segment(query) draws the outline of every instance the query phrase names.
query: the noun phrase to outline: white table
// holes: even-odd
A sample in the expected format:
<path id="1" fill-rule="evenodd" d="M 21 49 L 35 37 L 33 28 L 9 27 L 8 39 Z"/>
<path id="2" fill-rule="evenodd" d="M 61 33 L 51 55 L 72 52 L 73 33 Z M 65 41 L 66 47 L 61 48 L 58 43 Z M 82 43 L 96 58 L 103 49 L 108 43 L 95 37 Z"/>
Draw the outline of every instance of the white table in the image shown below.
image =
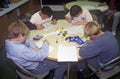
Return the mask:
<path id="1" fill-rule="evenodd" d="M 56 43 L 57 38 L 58 40 L 58 35 L 54 33 L 57 31 L 58 31 L 63 28 L 65 29 L 71 27 L 78 27 L 76 26 L 72 26 L 69 24 L 64 20 L 58 20 L 57 23 L 57 25 L 53 26 L 54 27 L 49 30 L 31 30 L 29 36 L 27 36 L 31 39 L 33 39 L 33 37 L 37 36 L 35 35 L 46 34 L 50 34 L 48 36 L 44 37 L 41 39 L 42 41 L 46 39 L 48 40 L 50 45 L 55 48 L 54 49 L 51 53 L 50 51 L 49 54 L 47 58 L 47 59 L 55 61 L 57 61 L 58 57 L 57 54 L 58 56 L 58 45 L 61 44 L 65 45 L 66 46 L 73 46 L 78 47 L 79 45 L 77 43 L 73 42 L 65 42 L 61 40 L 58 41 L 58 43 Z M 70 34 L 73 35 L 77 35 L 83 39 L 84 41 L 86 39 L 82 33 L 79 33 L 75 34 Z M 70 68 L 69 65 L 70 66 L 69 62 L 74 62 L 72 61 L 67 61 L 66 60 L 68 67 L 67 71 L 68 69 L 67 73 L 68 79 L 69 79 L 69 72 Z M 79 54 L 78 50 L 79 52 L 79 48 L 76 49 L 77 53 L 76 51 L 78 59 L 81 60 L 81 56 L 80 58 Z M 85 27 L 81 25 L 80 27 L 82 28 Z M 41 40 L 37 41 L 33 41 L 35 42 L 36 42 L 36 43 L 40 41 Z"/>
<path id="2" fill-rule="evenodd" d="M 57 50 L 58 44 L 64 44 L 62 45 L 73 46 L 77 46 L 75 47 L 79 46 L 77 43 L 73 42 L 64 42 L 61 40 L 60 39 L 59 43 L 56 43 L 56 41 L 58 37 L 54 32 L 58 31 L 63 28 L 65 29 L 71 27 L 78 27 L 76 26 L 72 26 L 69 24 L 64 20 L 58 20 L 57 23 L 57 25 L 53 26 L 54 27 L 49 30 L 31 30 L 29 35 L 27 36 L 31 39 L 33 39 L 33 37 L 35 37 L 37 35 L 41 35 L 41 34 L 45 35 L 45 34 L 49 36 L 43 37 L 41 40 L 37 41 L 34 42 L 38 42 L 42 40 L 42 41 L 46 39 L 49 41 L 50 45 L 54 47 L 55 48 L 53 52 L 52 50 L 52 53 L 49 53 L 48 58 L 48 59 L 57 60 Z M 75 34 L 69 34 L 72 35 L 77 35 L 83 39 L 84 41 L 86 39 L 82 33 L 79 33 Z M 82 29 L 84 26 L 81 25 Z"/>

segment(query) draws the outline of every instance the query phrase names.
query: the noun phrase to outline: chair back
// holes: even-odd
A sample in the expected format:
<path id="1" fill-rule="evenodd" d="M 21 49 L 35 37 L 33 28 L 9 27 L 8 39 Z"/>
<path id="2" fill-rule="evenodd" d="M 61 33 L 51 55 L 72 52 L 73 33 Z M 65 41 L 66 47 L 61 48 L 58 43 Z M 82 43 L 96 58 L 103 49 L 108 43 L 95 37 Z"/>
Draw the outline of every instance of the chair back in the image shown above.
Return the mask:
<path id="1" fill-rule="evenodd" d="M 41 74 L 34 74 L 30 72 L 30 71 L 26 69 L 22 66 L 14 61 L 8 58 L 8 60 L 7 58 L 8 63 L 12 68 L 13 69 L 16 71 L 17 76 L 18 76 L 22 79 L 42 79 L 49 74 L 49 71 L 45 73 Z"/>
<path id="2" fill-rule="evenodd" d="M 17 67 L 17 71 L 18 71 L 24 74 L 25 75 L 29 76 L 30 77 L 35 77 L 35 75 L 29 71 L 25 69 L 25 68 L 14 61 L 13 61 Z"/>
<path id="3" fill-rule="evenodd" d="M 99 69 L 99 70 L 103 70 L 105 67 L 110 66 L 115 66 L 119 64 L 120 64 L 120 56 L 119 56 L 115 58 L 105 64 L 104 66 Z"/>
<path id="4" fill-rule="evenodd" d="M 96 69 L 92 66 L 89 64 L 88 63 L 88 67 L 91 68 L 89 69 L 93 71 L 93 72 L 89 74 L 86 78 L 89 79 L 92 75 L 96 74 L 95 75 L 99 77 L 99 79 L 107 79 L 111 77 L 119 72 L 120 72 L 120 65 L 119 67 L 120 63 L 120 56 L 119 56 L 115 58 L 105 64 L 103 64 L 105 65 L 101 67 L 97 69 Z M 113 68 L 112 69 L 108 71 L 104 71 L 105 68 L 109 66 L 113 66 Z"/>

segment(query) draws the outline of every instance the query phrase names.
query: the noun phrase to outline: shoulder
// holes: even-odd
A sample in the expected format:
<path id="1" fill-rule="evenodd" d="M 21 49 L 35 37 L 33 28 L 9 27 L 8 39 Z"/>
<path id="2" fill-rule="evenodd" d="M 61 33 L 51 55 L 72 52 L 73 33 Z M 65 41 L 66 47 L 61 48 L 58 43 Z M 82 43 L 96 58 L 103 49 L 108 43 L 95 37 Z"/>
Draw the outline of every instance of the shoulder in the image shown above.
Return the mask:
<path id="1" fill-rule="evenodd" d="M 90 11 L 86 9 L 82 9 L 84 13 L 85 12 L 88 11 L 86 12 Z"/>
<path id="2" fill-rule="evenodd" d="M 89 14 L 90 13 L 89 10 L 85 9 L 82 9 L 83 13 L 85 14 Z"/>
<path id="3" fill-rule="evenodd" d="M 33 16 L 39 16 L 40 11 L 37 12 L 32 15 Z"/>
<path id="4" fill-rule="evenodd" d="M 66 16 L 70 15 L 70 11 L 65 15 Z"/>
<path id="5" fill-rule="evenodd" d="M 104 35 L 112 35 L 112 32 L 108 31 L 106 31 L 105 30 Z"/>

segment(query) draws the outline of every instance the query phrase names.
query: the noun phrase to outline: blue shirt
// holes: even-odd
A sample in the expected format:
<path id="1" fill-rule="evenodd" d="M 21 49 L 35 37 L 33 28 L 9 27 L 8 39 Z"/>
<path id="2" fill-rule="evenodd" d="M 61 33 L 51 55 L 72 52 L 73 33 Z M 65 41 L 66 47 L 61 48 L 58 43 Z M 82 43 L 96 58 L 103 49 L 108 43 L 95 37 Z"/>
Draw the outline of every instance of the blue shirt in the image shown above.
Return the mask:
<path id="1" fill-rule="evenodd" d="M 48 44 L 44 43 L 43 42 L 43 46 L 37 51 L 33 50 L 33 46 L 34 48 L 36 46 L 34 42 L 32 40 L 26 39 L 25 43 L 21 43 L 16 41 L 11 41 L 8 39 L 6 40 L 5 41 L 5 46 L 7 53 L 7 57 L 13 60 L 17 63 L 21 65 L 27 69 L 35 69 L 39 64 L 39 62 L 42 62 L 48 55 L 49 48 Z"/>
<path id="2" fill-rule="evenodd" d="M 112 34 L 112 33 L 107 31 L 107 32 L 104 33 L 104 34 L 97 38 L 92 41 L 92 43 L 88 44 L 88 45 L 81 48 L 80 49 L 79 53 L 81 57 L 85 58 L 83 59 L 91 58 L 96 56 L 100 57 L 98 59 L 100 63 L 105 63 L 118 56 L 118 43 L 116 39 Z"/>

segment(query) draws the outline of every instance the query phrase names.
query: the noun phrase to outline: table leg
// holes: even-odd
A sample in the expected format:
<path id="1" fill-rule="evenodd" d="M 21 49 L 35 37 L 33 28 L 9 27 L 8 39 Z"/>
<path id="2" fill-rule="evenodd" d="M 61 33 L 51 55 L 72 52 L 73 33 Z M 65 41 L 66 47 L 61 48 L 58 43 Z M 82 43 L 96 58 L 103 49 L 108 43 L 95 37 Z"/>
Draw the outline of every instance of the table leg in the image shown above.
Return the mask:
<path id="1" fill-rule="evenodd" d="M 67 79 L 69 79 L 70 71 L 70 63 L 68 63 L 67 66 L 68 66 L 67 69 Z"/>

